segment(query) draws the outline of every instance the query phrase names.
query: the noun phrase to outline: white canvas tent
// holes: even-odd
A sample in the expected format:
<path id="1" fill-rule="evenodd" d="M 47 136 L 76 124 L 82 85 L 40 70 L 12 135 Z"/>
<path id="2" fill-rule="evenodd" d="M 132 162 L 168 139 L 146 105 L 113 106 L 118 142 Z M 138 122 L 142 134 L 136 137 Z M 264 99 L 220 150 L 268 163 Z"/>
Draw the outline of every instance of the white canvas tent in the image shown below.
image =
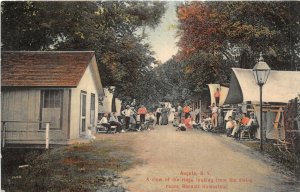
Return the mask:
<path id="1" fill-rule="evenodd" d="M 271 71 L 268 79 L 266 83 L 263 87 L 263 102 L 283 103 L 287 103 L 291 99 L 296 97 L 300 92 L 300 72 L 296 71 Z M 225 104 L 237 104 L 249 101 L 254 102 L 259 102 L 259 86 L 256 84 L 252 70 L 248 69 L 232 68 L 231 80 L 228 95 L 225 101 Z"/>
<path id="2" fill-rule="evenodd" d="M 114 87 L 106 87 L 108 88 L 104 88 L 104 95 L 105 95 L 103 99 L 102 103 L 99 107 L 99 112 L 102 113 L 111 113 L 112 111 L 113 94 Z"/>
<path id="3" fill-rule="evenodd" d="M 224 104 L 225 100 L 227 97 L 228 92 L 229 88 L 227 87 L 222 86 L 219 84 L 208 84 L 208 85 L 210 92 L 211 104 L 214 103 L 216 103 L 215 99 L 214 94 L 217 88 L 219 88 L 220 92 L 220 97 L 219 106 L 222 106 Z"/>
<path id="4" fill-rule="evenodd" d="M 117 116 L 120 116 L 121 114 L 121 109 L 122 101 L 120 99 L 116 98 L 115 100 L 116 112 Z"/>
<path id="5" fill-rule="evenodd" d="M 267 81 L 263 88 L 263 102 L 272 103 L 287 103 L 291 99 L 296 97 L 300 92 L 300 72 L 296 71 L 271 71 Z M 224 104 L 236 104 L 250 102 L 253 104 L 258 104 L 260 99 L 259 96 L 259 86 L 256 84 L 252 70 L 248 69 L 232 68 L 231 79 L 230 85 L 227 97 Z M 275 134 L 273 124 L 275 120 L 275 115 L 274 111 L 269 111 L 263 113 L 263 127 L 266 127 L 266 135 L 268 139 L 275 139 Z M 255 114 L 260 123 L 260 112 L 259 107 L 256 107 Z M 259 133 L 256 137 L 260 138 Z M 257 133 L 261 132 L 258 129 Z"/>

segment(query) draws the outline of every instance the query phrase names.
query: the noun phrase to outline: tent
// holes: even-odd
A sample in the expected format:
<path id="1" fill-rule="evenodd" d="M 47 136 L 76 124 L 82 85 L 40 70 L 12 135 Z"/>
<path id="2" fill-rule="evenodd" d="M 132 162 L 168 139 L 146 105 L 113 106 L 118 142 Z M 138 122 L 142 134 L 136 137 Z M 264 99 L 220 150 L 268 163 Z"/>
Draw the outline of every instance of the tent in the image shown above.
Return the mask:
<path id="1" fill-rule="evenodd" d="M 277 137 L 274 127 L 274 123 L 278 115 L 275 113 L 281 113 L 282 111 L 281 107 L 291 99 L 296 97 L 300 92 L 300 72 L 296 71 L 271 71 L 269 75 L 268 79 L 266 83 L 263 87 L 263 96 L 262 100 L 266 103 L 269 103 L 269 105 L 263 107 L 264 114 L 263 115 L 263 127 L 266 127 L 266 137 L 269 139 L 273 139 Z M 227 97 L 225 100 L 225 104 L 237 104 L 251 102 L 254 107 L 254 111 L 259 123 L 260 121 L 260 112 L 258 104 L 260 99 L 259 93 L 259 87 L 256 83 L 252 70 L 248 69 L 232 68 L 231 79 L 230 85 Z M 260 139 L 260 134 L 256 136 Z M 259 129 L 256 133 L 260 133 Z"/>
<path id="2" fill-rule="evenodd" d="M 214 94 L 217 88 L 219 88 L 220 92 L 220 97 L 219 106 L 222 106 L 224 104 L 225 100 L 227 97 L 228 92 L 229 88 L 227 87 L 222 86 L 219 84 L 208 84 L 209 90 L 210 90 L 211 104 L 214 103 L 216 103 L 215 99 Z"/>
<path id="3" fill-rule="evenodd" d="M 111 113 L 112 111 L 113 94 L 114 92 L 115 87 L 111 86 L 111 87 L 104 88 L 104 94 L 105 96 L 103 98 L 102 104 L 100 104 L 99 109 L 99 113 Z"/>
<path id="4" fill-rule="evenodd" d="M 263 87 L 263 101 L 272 103 L 287 103 L 291 99 L 296 97 L 300 92 L 300 71 L 274 71 L 272 70 L 269 75 L 268 79 L 266 83 Z M 256 84 L 252 70 L 248 69 L 232 68 L 231 79 L 228 95 L 225 101 L 225 104 L 237 104 L 249 101 L 254 102 L 259 102 L 259 86 Z"/>
<path id="5" fill-rule="evenodd" d="M 122 101 L 120 99 L 116 98 L 115 100 L 116 112 L 117 116 L 120 116 L 121 114 L 121 109 Z"/>

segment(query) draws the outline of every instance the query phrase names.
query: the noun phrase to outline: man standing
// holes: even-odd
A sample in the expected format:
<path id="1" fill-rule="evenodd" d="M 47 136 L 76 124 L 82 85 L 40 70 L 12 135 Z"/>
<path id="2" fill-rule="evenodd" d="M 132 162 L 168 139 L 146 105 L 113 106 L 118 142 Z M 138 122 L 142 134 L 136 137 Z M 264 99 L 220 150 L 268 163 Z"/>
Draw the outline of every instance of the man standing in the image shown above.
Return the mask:
<path id="1" fill-rule="evenodd" d="M 177 107 L 178 117 L 178 122 L 181 123 L 181 119 L 183 110 L 181 105 L 182 104 L 178 103 L 178 109 Z"/>
<path id="2" fill-rule="evenodd" d="M 125 120 L 126 130 L 129 129 L 130 119 L 130 115 L 131 117 L 132 110 L 131 110 L 129 105 L 127 105 L 125 110 L 122 111 L 122 114 L 125 116 Z"/>
<path id="3" fill-rule="evenodd" d="M 215 99 L 216 103 L 216 106 L 219 106 L 220 97 L 220 93 L 219 88 L 217 88 L 214 94 Z"/>
<path id="4" fill-rule="evenodd" d="M 147 110 L 145 106 L 144 105 L 140 105 L 142 106 L 138 109 L 138 113 L 140 116 L 140 124 L 143 124 L 145 121 L 145 116 L 147 112 Z"/>
<path id="5" fill-rule="evenodd" d="M 189 105 L 185 105 L 185 108 L 184 106 L 183 111 L 185 115 L 185 119 L 187 119 L 189 117 L 191 109 Z"/>
<path id="6" fill-rule="evenodd" d="M 200 110 L 198 107 L 197 110 L 196 108 L 194 112 L 195 114 L 195 121 L 198 125 L 199 122 L 200 116 Z"/>
<path id="7" fill-rule="evenodd" d="M 161 112 L 162 108 L 160 107 L 159 106 L 156 110 L 156 117 L 157 121 L 156 119 L 156 125 L 159 125 L 160 115 L 161 117 Z"/>
<path id="8" fill-rule="evenodd" d="M 212 115 L 211 120 L 213 129 L 214 128 L 216 128 L 218 124 L 218 107 L 214 105 L 216 104 L 214 102 L 211 107 Z"/>
<path id="9" fill-rule="evenodd" d="M 250 136 L 249 134 L 250 139 L 255 139 L 255 133 L 258 126 L 258 124 L 253 112 L 251 113 L 250 114 L 250 118 L 249 122 L 248 122 L 246 127 L 250 128 L 249 129 L 249 132 Z"/>

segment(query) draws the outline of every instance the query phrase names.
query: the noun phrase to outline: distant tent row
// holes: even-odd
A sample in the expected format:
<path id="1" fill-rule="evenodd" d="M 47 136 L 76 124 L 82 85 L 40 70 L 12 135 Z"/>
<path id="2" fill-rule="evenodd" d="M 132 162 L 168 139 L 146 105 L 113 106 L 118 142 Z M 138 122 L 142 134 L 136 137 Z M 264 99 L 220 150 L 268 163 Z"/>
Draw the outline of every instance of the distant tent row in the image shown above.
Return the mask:
<path id="1" fill-rule="evenodd" d="M 263 87 L 263 101 L 271 103 L 287 103 L 291 99 L 296 97 L 300 92 L 300 71 L 274 71 L 272 70 L 269 75 L 268 79 L 266 83 Z M 252 70 L 248 69 L 232 68 L 231 79 L 228 96 L 225 101 L 225 104 L 236 104 L 250 101 L 251 102 L 259 102 L 259 88 L 255 81 Z"/>
<path id="2" fill-rule="evenodd" d="M 119 117 L 121 114 L 121 108 L 122 102 L 120 99 L 116 98 L 114 98 L 114 93 L 115 87 L 112 86 L 104 88 L 104 92 L 105 96 L 101 98 L 101 100 L 99 104 L 99 113 L 107 113 L 116 112 L 116 113 Z"/>

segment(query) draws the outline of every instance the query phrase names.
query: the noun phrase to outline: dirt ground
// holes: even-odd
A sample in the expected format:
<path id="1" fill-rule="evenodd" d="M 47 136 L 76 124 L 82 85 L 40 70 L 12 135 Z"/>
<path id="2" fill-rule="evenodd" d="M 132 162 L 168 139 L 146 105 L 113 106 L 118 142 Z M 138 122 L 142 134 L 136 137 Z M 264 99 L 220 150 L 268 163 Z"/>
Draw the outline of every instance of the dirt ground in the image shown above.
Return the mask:
<path id="1" fill-rule="evenodd" d="M 5 191 L 76 191 L 123 192 L 127 191 L 132 192 L 228 192 L 280 192 L 284 191 L 293 192 L 300 191 L 300 183 L 288 172 L 268 157 L 246 146 L 239 141 L 235 141 L 223 135 L 210 133 L 197 130 L 182 132 L 175 131 L 174 126 L 157 126 L 154 131 L 130 132 L 118 134 L 96 134 L 96 141 L 68 146 L 37 153 L 29 153 L 27 161 L 21 161 L 18 155 L 18 150 L 13 153 L 4 153 L 4 157 L 12 157 L 2 162 L 2 186 Z M 27 168 L 18 169 L 18 165 L 29 164 Z"/>
<path id="2" fill-rule="evenodd" d="M 226 137 L 197 130 L 182 132 L 175 131 L 174 127 L 169 125 L 165 126 L 158 126 L 155 130 L 141 132 L 120 134 L 109 136 L 98 136 L 99 139 L 107 137 L 111 137 L 117 140 L 131 140 L 132 146 L 137 156 L 142 162 L 142 163 L 122 173 L 123 181 L 123 185 L 131 192 L 164 192 L 168 191 L 172 192 L 179 191 L 189 192 L 194 191 L 212 192 L 216 191 L 225 192 L 241 192 L 245 191 L 253 192 L 286 191 L 293 192 L 300 191 L 300 184 L 291 176 L 270 159 L 238 142 Z"/>

